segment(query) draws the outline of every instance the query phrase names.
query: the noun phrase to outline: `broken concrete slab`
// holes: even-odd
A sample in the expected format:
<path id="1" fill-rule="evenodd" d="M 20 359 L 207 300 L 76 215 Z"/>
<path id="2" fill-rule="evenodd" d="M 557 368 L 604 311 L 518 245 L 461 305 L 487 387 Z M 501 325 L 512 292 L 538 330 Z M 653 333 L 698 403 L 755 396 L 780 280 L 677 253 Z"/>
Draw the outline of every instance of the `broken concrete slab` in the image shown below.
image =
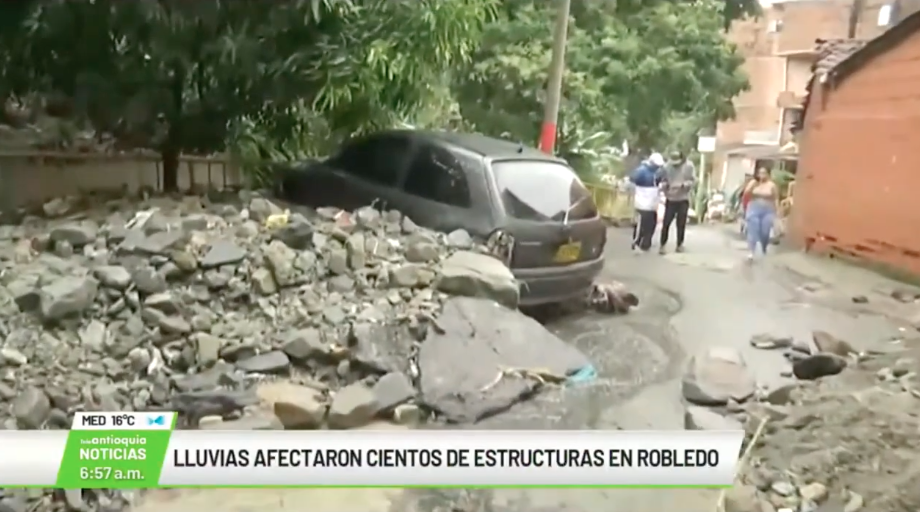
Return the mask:
<path id="1" fill-rule="evenodd" d="M 539 385 L 537 381 L 514 375 L 499 378 L 503 369 L 541 370 L 563 378 L 591 365 L 590 360 L 582 353 L 550 332 L 535 320 L 517 311 L 498 305 L 490 299 L 455 297 L 447 301 L 438 322 L 442 330 L 431 333 L 419 349 L 418 361 L 420 376 L 421 402 L 450 422 L 471 423 L 506 410 L 535 391 Z"/>

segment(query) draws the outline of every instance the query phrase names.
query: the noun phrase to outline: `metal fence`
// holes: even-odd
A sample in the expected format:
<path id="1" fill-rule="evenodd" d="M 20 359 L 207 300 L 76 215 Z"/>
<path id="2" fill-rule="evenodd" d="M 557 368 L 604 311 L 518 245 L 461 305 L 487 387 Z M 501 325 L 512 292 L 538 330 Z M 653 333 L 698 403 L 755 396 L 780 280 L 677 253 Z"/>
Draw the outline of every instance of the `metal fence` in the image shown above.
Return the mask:
<path id="1" fill-rule="evenodd" d="M 630 194 L 620 192 L 615 186 L 601 183 L 586 183 L 585 185 L 591 193 L 600 214 L 603 218 L 613 221 L 620 221 L 633 218 L 633 209 L 632 198 Z"/>

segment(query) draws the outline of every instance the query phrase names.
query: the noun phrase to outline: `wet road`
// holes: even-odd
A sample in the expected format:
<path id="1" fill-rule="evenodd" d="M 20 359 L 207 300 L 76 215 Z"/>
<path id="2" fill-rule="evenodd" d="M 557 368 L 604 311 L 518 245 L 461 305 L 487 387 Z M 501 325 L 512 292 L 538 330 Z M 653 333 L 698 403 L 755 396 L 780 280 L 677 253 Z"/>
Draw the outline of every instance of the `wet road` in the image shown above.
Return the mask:
<path id="1" fill-rule="evenodd" d="M 724 227 L 691 229 L 686 254 L 630 254 L 626 231 L 612 229 L 605 276 L 626 283 L 640 298 L 640 307 L 624 317 L 594 316 L 563 319 L 550 327 L 593 358 L 600 377 L 594 384 L 549 392 L 504 414 L 481 423 L 477 428 L 572 429 L 682 429 L 682 406 L 679 399 L 679 373 L 687 356 L 713 344 L 740 347 L 760 383 L 769 387 L 779 383 L 785 363 L 780 354 L 754 351 L 747 343 L 753 334 L 764 332 L 807 338 L 815 328 L 846 338 L 858 349 L 876 346 L 880 340 L 901 335 L 898 322 L 877 313 L 879 308 L 891 312 L 895 306 L 884 304 L 883 291 L 895 285 L 864 271 L 792 253 L 780 254 L 750 266 L 745 263 L 743 245 Z M 554 511 L 659 512 L 663 510 L 711 512 L 716 498 L 714 492 L 699 490 L 498 490 L 347 490 L 279 490 L 187 491 L 179 495 L 154 495 L 139 510 L 191 510 L 231 512 L 254 510 L 274 512 L 288 511 L 339 512 L 344 510 L 418 512 L 462 511 L 475 512 L 525 512 Z M 854 306 L 849 294 L 875 294 L 869 306 Z"/>

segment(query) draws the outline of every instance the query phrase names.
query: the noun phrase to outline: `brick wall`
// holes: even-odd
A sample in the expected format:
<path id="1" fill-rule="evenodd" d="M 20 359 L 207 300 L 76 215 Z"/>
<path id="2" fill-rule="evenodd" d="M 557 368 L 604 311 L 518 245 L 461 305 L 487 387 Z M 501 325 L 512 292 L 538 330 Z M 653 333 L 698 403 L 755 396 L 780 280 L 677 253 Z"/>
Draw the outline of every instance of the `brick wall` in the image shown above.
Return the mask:
<path id="1" fill-rule="evenodd" d="M 916 171 L 920 164 L 920 131 L 916 130 L 920 114 L 920 33 L 915 33 L 906 41 L 869 62 L 832 91 L 820 90 L 812 102 L 806 122 L 793 211 L 792 240 L 816 251 L 842 254 L 887 265 L 920 276 L 920 241 L 915 227 L 920 223 L 920 211 L 915 207 L 920 176 Z"/>

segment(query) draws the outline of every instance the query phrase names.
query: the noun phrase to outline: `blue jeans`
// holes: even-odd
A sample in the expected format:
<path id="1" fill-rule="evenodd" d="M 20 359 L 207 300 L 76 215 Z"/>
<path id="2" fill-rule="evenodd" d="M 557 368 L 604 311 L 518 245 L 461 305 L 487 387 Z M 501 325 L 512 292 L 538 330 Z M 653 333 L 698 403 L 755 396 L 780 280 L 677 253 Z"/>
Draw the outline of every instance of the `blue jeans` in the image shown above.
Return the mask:
<path id="1" fill-rule="evenodd" d="M 773 201 L 761 199 L 754 199 L 749 204 L 745 216 L 746 229 L 748 245 L 752 254 L 756 252 L 758 243 L 761 245 L 763 253 L 766 253 L 771 239 L 771 234 L 776 213 L 775 205 Z"/>

